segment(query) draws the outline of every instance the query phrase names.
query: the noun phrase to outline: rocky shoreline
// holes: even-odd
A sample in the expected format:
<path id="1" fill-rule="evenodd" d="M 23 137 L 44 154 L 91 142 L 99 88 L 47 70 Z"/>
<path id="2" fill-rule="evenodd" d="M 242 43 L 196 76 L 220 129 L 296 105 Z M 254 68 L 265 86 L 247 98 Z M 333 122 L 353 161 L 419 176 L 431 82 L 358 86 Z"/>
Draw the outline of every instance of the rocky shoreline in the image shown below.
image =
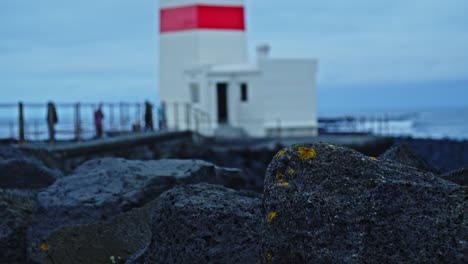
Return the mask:
<path id="1" fill-rule="evenodd" d="M 40 160 L 12 146 L 0 144 L 0 263 L 127 263 L 131 264 L 144 263 L 468 263 L 468 243 L 467 212 L 468 142 L 455 143 L 413 140 L 400 141 L 375 158 L 364 150 L 358 151 L 327 143 L 302 144 L 270 149 L 241 149 L 183 146 L 163 153 L 166 159 L 148 160 L 131 160 L 114 157 L 95 158 L 82 164 L 71 173 L 48 167 Z"/>

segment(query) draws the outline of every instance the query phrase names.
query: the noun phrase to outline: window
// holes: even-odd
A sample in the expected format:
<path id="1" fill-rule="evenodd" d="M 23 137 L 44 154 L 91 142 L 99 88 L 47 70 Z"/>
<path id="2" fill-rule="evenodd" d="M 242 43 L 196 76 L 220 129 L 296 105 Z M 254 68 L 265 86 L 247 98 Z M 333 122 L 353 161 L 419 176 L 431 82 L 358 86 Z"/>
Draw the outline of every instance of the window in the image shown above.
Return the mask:
<path id="1" fill-rule="evenodd" d="M 242 83 L 240 89 L 241 87 L 241 101 L 243 102 L 247 102 L 248 100 L 248 88 L 247 83 Z"/>
<path id="2" fill-rule="evenodd" d="M 199 85 L 196 83 L 190 83 L 189 87 L 190 89 L 191 102 L 194 103 L 199 103 L 200 101 L 200 96 Z"/>

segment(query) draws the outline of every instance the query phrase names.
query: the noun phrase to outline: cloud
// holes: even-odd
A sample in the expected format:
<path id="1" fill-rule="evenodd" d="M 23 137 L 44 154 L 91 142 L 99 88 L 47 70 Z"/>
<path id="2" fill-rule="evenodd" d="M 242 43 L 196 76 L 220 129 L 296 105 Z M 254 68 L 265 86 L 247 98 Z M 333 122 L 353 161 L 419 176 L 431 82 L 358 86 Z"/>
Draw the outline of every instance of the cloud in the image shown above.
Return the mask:
<path id="1" fill-rule="evenodd" d="M 273 55 L 299 57 L 315 57 L 320 59 L 320 85 L 325 86 L 345 86 L 372 82 L 435 81 L 439 80 L 466 79 L 468 74 L 465 70 L 468 66 L 468 51 L 464 47 L 468 46 L 468 18 L 463 12 L 468 6 L 468 2 L 463 0 L 422 0 L 408 1 L 404 0 L 378 1 L 363 0 L 349 1 L 330 0 L 326 1 L 267 1 L 249 1 L 251 22 L 249 38 L 252 42 L 251 49 L 257 43 L 268 41 L 273 45 Z M 263 14 L 256 17 L 252 14 Z"/>
<path id="2" fill-rule="evenodd" d="M 468 17 L 464 13 L 468 8 L 468 0 L 387 0 L 383 1 L 367 0 L 292 0 L 286 1 L 246 0 L 247 12 L 249 49 L 253 58 L 256 44 L 267 42 L 272 45 L 272 55 L 279 57 L 311 57 L 320 59 L 319 89 L 356 89 L 361 86 L 374 86 L 384 90 L 403 83 L 437 83 L 468 79 Z M 60 100 L 93 99 L 95 95 L 113 100 L 143 99 L 150 97 L 157 101 L 158 71 L 158 0 L 83 0 L 79 1 L 45 0 L 38 1 L 22 0 L 0 0 L 0 86 L 3 91 L 1 101 L 42 100 L 50 94 Z"/>

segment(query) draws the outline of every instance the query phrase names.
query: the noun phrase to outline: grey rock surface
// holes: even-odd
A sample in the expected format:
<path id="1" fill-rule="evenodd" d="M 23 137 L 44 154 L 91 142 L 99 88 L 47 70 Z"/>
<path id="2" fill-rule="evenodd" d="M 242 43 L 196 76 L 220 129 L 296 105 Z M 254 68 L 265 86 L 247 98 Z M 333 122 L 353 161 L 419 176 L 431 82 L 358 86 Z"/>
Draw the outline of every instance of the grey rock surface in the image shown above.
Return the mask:
<path id="1" fill-rule="evenodd" d="M 10 145 L 6 144 L 0 144 L 0 159 L 23 159 L 25 156 L 25 154 L 19 149 Z"/>
<path id="2" fill-rule="evenodd" d="M 440 172 L 430 165 L 421 157 L 412 150 L 408 145 L 403 144 L 394 146 L 389 149 L 378 158 L 385 159 L 396 162 L 401 164 L 419 169 L 423 171 L 431 172 L 437 174 Z"/>
<path id="3" fill-rule="evenodd" d="M 373 159 L 349 149 L 324 143 L 309 145 L 296 145 L 280 151 L 269 165 L 265 181 L 262 233 L 262 257 L 264 262 L 273 263 L 467 263 L 467 245 L 466 189 L 429 173 L 396 163 Z"/>
<path id="4" fill-rule="evenodd" d="M 468 167 L 464 167 L 464 168 L 454 171 L 441 175 L 441 178 L 458 184 L 462 186 L 468 186 Z"/>
<path id="5" fill-rule="evenodd" d="M 54 170 L 47 167 L 39 161 L 29 158 L 17 159 L 0 160 L 0 188 L 9 189 L 36 189 L 45 188 L 51 185 L 59 178 L 63 177 L 62 173 L 58 170 Z"/>
<path id="6" fill-rule="evenodd" d="M 6 145 L 0 145 L 0 188 L 7 189 L 38 189 L 47 187 L 63 176 L 63 174 L 58 170 L 48 168 L 39 160 L 32 156 L 26 154 L 16 148 Z"/>
<path id="7" fill-rule="evenodd" d="M 69 226 L 57 230 L 43 239 L 43 243 L 48 247 L 46 258 L 42 260 L 45 263 L 90 264 L 107 264 L 112 263 L 112 259 L 116 263 L 123 263 L 130 256 L 150 243 L 151 237 L 150 220 L 151 202 L 141 208 L 136 208 L 121 214 L 116 217 L 110 222 Z"/>
<path id="8" fill-rule="evenodd" d="M 260 216 L 261 198 L 256 194 L 228 189 L 221 186 L 205 184 L 189 185 L 179 186 L 163 194 L 157 199 L 153 211 L 151 244 L 147 247 L 145 252 L 127 263 L 260 263 L 259 247 L 261 214 Z"/>
<path id="9" fill-rule="evenodd" d="M 25 263 L 27 258 L 26 249 L 26 229 L 30 223 L 33 209 L 35 205 L 35 196 L 33 193 L 19 190 L 0 190 L 0 263 Z"/>
<path id="10" fill-rule="evenodd" d="M 177 185 L 204 182 L 229 185 L 236 176 L 207 162 L 195 160 L 171 160 L 139 161 L 114 158 L 103 158 L 87 162 L 81 166 L 71 175 L 59 180 L 38 195 L 38 206 L 33 218 L 32 225 L 28 232 L 29 245 L 28 250 L 31 259 L 41 263 L 47 257 L 40 247 L 45 239 L 54 231 L 66 227 L 88 224 L 97 224 L 109 222 L 122 213 L 134 208 L 141 207 L 158 196 L 163 192 L 172 188 Z"/>

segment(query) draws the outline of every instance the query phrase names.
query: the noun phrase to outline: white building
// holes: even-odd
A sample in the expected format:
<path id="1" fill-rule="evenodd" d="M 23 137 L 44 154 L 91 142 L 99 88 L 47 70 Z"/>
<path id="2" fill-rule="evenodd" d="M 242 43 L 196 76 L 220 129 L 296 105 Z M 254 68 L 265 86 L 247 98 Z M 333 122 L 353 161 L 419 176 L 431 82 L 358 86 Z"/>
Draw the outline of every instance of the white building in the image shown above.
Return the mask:
<path id="1" fill-rule="evenodd" d="M 166 110 L 168 126 L 183 129 L 195 126 L 195 121 L 191 121 L 191 112 L 183 107 L 189 104 L 191 108 L 206 113 L 203 120 L 204 134 L 213 135 L 216 130 L 228 127 L 241 129 L 251 136 L 271 136 L 279 133 L 283 136 L 315 136 L 318 130 L 315 90 L 317 61 L 313 59 L 274 59 L 269 57 L 269 48 L 266 44 L 257 49 L 257 61 L 254 65 L 248 61 L 243 0 L 161 0 L 160 53 L 160 100 L 166 103 Z"/>

